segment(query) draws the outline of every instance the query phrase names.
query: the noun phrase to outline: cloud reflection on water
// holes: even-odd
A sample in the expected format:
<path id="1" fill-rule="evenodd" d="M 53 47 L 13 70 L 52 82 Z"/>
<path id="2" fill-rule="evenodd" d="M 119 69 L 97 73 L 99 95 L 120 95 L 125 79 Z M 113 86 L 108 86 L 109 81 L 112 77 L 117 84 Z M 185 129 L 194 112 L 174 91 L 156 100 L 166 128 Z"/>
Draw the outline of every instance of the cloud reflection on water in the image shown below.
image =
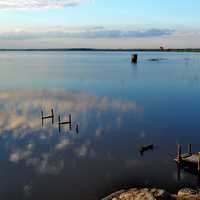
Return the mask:
<path id="1" fill-rule="evenodd" d="M 123 122 L 123 114 L 129 112 L 133 114 L 139 114 L 143 112 L 143 108 L 135 102 L 116 99 L 110 99 L 106 97 L 97 97 L 81 92 L 53 91 L 27 91 L 8 91 L 0 92 L 0 130 L 1 136 L 6 142 L 10 136 L 12 141 L 7 145 L 8 157 L 9 161 L 16 164 L 23 162 L 25 166 L 32 167 L 36 170 L 36 172 L 41 174 L 56 175 L 60 173 L 64 167 L 65 163 L 65 159 L 61 156 L 58 155 L 68 149 L 73 149 L 71 153 L 78 158 L 88 156 L 92 157 L 96 156 L 96 150 L 92 147 L 91 137 L 97 139 L 104 136 L 102 134 L 113 126 L 119 127 Z M 59 113 L 63 117 L 68 115 L 71 112 L 73 121 L 79 122 L 81 131 L 80 135 L 61 133 L 64 134 L 59 136 L 57 124 L 57 117 Z M 45 128 L 41 127 L 40 111 L 43 109 L 47 115 L 52 107 L 54 109 L 56 116 L 54 125 L 45 121 Z M 111 115 L 111 119 L 107 121 L 108 113 Z M 86 135 L 91 131 L 91 135 Z"/>

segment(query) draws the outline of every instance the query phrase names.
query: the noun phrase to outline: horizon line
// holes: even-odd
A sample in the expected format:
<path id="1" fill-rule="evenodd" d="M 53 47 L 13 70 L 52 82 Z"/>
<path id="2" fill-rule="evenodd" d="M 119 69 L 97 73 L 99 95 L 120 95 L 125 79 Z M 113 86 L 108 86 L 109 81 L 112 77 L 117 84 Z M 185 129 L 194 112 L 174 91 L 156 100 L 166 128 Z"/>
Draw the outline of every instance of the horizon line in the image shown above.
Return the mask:
<path id="1" fill-rule="evenodd" d="M 200 52 L 200 48 L 167 48 L 163 49 L 157 48 L 0 48 L 0 51 L 157 51 L 161 52 L 178 51 L 189 51 Z"/>

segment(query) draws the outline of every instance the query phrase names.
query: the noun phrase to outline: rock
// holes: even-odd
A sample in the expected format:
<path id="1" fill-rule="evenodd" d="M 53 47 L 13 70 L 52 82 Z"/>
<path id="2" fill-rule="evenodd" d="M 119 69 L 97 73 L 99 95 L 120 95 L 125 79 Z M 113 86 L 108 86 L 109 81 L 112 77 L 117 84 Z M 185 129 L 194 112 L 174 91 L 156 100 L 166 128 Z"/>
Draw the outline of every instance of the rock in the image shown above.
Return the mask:
<path id="1" fill-rule="evenodd" d="M 192 199 L 196 200 L 200 200 L 200 195 L 198 191 L 196 190 L 195 190 L 188 188 L 184 188 L 180 190 L 179 190 L 177 198 L 179 200 L 192 200 Z"/>
<path id="2" fill-rule="evenodd" d="M 177 195 L 175 194 L 170 194 L 164 190 L 160 189 L 152 188 L 132 188 L 134 189 L 125 190 L 121 190 L 115 193 L 114 193 L 103 199 L 101 200 L 200 200 L 200 189 L 194 190 L 195 189 L 186 188 L 180 189 Z"/>
<path id="3" fill-rule="evenodd" d="M 116 196 L 118 196 L 124 192 L 125 192 L 125 190 L 121 190 L 119 191 L 118 191 L 114 193 L 113 193 L 105 198 L 101 200 L 117 200 Z"/>
<path id="4" fill-rule="evenodd" d="M 165 191 L 166 190 L 158 189 L 151 189 L 151 193 L 153 194 L 156 199 L 169 199 L 170 195 L 170 194 Z"/>
<path id="5" fill-rule="evenodd" d="M 189 188 L 184 188 L 180 190 L 179 189 L 178 196 L 192 195 L 196 195 L 197 193 L 197 191 Z"/>
<path id="6" fill-rule="evenodd" d="M 140 189 L 142 188 L 132 188 L 134 189 L 126 190 L 128 191 L 123 190 L 116 193 L 114 193 L 103 199 L 101 200 L 168 200 L 168 199 L 170 200 L 171 198 L 170 194 L 164 190 L 158 189 L 153 188 L 153 189 L 146 188 Z"/>

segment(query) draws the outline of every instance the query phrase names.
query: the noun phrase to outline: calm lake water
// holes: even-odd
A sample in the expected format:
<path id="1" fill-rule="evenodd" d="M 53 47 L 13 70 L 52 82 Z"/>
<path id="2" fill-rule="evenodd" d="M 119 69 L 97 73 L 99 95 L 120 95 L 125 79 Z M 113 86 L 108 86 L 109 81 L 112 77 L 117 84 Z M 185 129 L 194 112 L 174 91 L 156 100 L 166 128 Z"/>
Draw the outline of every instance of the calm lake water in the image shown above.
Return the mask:
<path id="1" fill-rule="evenodd" d="M 133 66 L 130 62 L 131 52 L 0 52 L 0 174 L 0 199 L 20 199 L 77 200 L 81 199 L 88 200 L 97 200 L 119 189 L 140 186 L 148 186 L 164 188 L 173 192 L 184 186 L 197 187 L 200 181 L 196 175 L 181 170 L 180 179 L 177 179 L 177 168 L 173 160 L 176 155 L 176 143 L 182 143 L 187 152 L 187 144 L 192 142 L 194 151 L 200 151 L 200 53 L 174 53 L 140 52 L 138 64 Z M 62 126 L 59 134 L 58 127 L 58 114 L 63 121 L 70 113 L 72 117 L 72 130 L 68 131 L 68 126 Z M 51 125 L 51 120 L 44 120 L 44 127 L 41 126 L 41 110 L 44 110 L 45 116 L 49 114 L 52 107 L 55 113 L 55 123 Z M 140 145 L 154 143 L 154 150 L 146 152 L 141 156 L 139 152 Z M 79 124 L 79 134 L 75 130 L 75 124 Z M 149 61 L 153 58 L 159 58 L 159 61 Z"/>

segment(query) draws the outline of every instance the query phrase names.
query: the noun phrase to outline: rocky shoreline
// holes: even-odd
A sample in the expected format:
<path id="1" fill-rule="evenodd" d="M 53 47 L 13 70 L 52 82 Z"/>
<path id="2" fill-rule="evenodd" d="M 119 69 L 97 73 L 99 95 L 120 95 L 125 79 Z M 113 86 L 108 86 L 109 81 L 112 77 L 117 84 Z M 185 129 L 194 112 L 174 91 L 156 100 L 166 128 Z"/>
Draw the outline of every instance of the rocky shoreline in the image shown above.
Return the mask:
<path id="1" fill-rule="evenodd" d="M 104 200 L 200 200 L 200 189 L 194 190 L 195 189 L 185 188 L 179 190 L 177 194 L 171 194 L 166 191 L 162 189 L 150 188 L 131 188 L 133 189 L 125 190 L 121 190 L 110 195 L 105 198 L 101 199 Z"/>

